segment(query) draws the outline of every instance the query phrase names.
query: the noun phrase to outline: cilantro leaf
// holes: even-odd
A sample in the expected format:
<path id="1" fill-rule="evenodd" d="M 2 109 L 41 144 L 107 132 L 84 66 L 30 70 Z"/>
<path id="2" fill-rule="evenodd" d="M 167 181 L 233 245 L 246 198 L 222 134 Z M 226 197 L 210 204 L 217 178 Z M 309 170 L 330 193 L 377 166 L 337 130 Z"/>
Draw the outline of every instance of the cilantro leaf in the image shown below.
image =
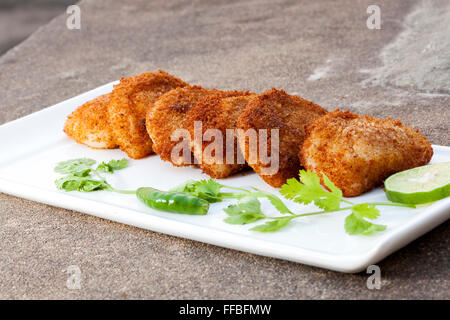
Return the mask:
<path id="1" fill-rule="evenodd" d="M 367 235 L 372 233 L 376 231 L 383 231 L 387 228 L 385 225 L 374 224 L 358 217 L 352 213 L 348 216 L 346 217 L 345 222 L 345 229 L 348 234 L 353 235 Z"/>
<path id="2" fill-rule="evenodd" d="M 345 229 L 348 234 L 355 235 L 367 235 L 377 231 L 382 231 L 386 229 L 386 226 L 372 223 L 366 220 L 365 218 L 370 219 L 376 219 L 379 215 L 379 210 L 372 204 L 360 204 L 353 206 L 352 211 L 350 215 L 346 217 L 345 222 Z"/>
<path id="3" fill-rule="evenodd" d="M 170 190 L 170 191 L 175 192 L 187 193 L 205 200 L 209 202 L 209 203 L 213 203 L 222 201 L 222 197 L 220 195 L 220 190 L 224 186 L 212 179 L 196 181 L 191 179 Z"/>
<path id="4" fill-rule="evenodd" d="M 120 160 L 112 160 L 106 163 L 104 162 L 98 165 L 97 170 L 107 173 L 112 173 L 116 170 L 120 170 L 126 168 L 128 165 L 128 160 L 125 158 L 124 158 Z"/>
<path id="5" fill-rule="evenodd" d="M 80 159 L 76 159 L 59 162 L 55 168 L 54 171 L 61 174 L 78 174 L 81 172 L 85 172 L 90 169 L 96 162 L 95 160 L 86 158 L 78 158 Z"/>
<path id="6" fill-rule="evenodd" d="M 103 190 L 110 190 L 110 188 L 111 188 L 109 184 L 103 181 L 91 179 L 86 179 L 82 181 L 81 187 L 79 191 L 85 192 L 89 192 Z"/>
<path id="7" fill-rule="evenodd" d="M 57 179 L 55 182 L 57 188 L 61 190 L 70 191 L 90 192 L 94 191 L 103 190 L 112 191 L 122 193 L 132 193 L 125 190 L 116 190 L 100 175 L 99 171 L 112 173 L 116 170 L 120 170 L 128 166 L 128 159 L 112 160 L 108 162 L 103 162 L 94 169 L 92 167 L 96 162 L 96 160 L 85 158 L 69 160 L 58 163 L 54 170 L 58 173 L 65 174 L 62 178 Z M 94 173 L 98 178 L 93 178 Z"/>
<path id="8" fill-rule="evenodd" d="M 277 231 L 287 225 L 291 219 L 292 218 L 288 217 L 286 218 L 285 218 L 269 221 L 263 224 L 254 227 L 250 229 L 250 230 L 262 232 L 272 232 Z"/>
<path id="9" fill-rule="evenodd" d="M 331 190 L 331 192 L 324 189 L 321 185 L 319 176 L 316 173 L 300 170 L 299 177 L 300 177 L 300 181 L 293 178 L 287 180 L 286 184 L 283 185 L 280 192 L 285 198 L 290 199 L 298 203 L 307 204 L 314 202 L 315 205 L 325 210 L 335 210 L 340 208 L 340 204 L 342 200 L 342 191 L 339 189 L 322 173 L 325 185 Z"/>
<path id="10" fill-rule="evenodd" d="M 78 177 L 70 175 L 59 179 L 55 180 L 56 187 L 61 190 L 70 191 L 76 191 L 80 188 L 82 179 Z"/>
<path id="11" fill-rule="evenodd" d="M 111 190 L 112 188 L 107 182 L 90 178 L 91 177 L 81 177 L 74 175 L 68 175 L 55 181 L 56 187 L 61 190 L 68 191 L 73 191 L 88 192 L 102 190 Z"/>
<path id="12" fill-rule="evenodd" d="M 359 216 L 359 217 L 371 219 L 375 219 L 380 216 L 379 215 L 379 211 L 375 206 L 374 204 L 362 203 L 364 204 L 358 204 L 353 206 L 352 208 L 352 212 Z"/>
<path id="13" fill-rule="evenodd" d="M 74 176 L 81 177 L 85 177 L 90 176 L 90 175 L 92 171 L 92 169 L 85 169 L 85 170 L 73 173 Z"/>
<path id="14" fill-rule="evenodd" d="M 280 193 L 287 199 L 293 200 L 298 197 L 299 190 L 301 190 L 303 186 L 298 180 L 294 178 L 289 178 L 291 179 L 287 179 L 285 184 L 281 186 Z"/>
<path id="15" fill-rule="evenodd" d="M 251 223 L 267 217 L 261 212 L 260 204 L 259 200 L 255 197 L 251 196 L 245 196 L 239 200 L 237 205 L 231 205 L 223 210 L 227 213 L 228 217 L 224 219 L 224 222 L 231 224 L 237 224 L 241 225 Z"/>
<path id="16" fill-rule="evenodd" d="M 109 163 L 109 165 L 113 167 L 114 170 L 120 170 L 125 168 L 128 167 L 128 160 L 125 158 L 123 158 L 119 160 L 111 160 Z"/>
<path id="17" fill-rule="evenodd" d="M 195 190 L 196 196 L 205 200 L 206 200 L 211 203 L 223 201 L 219 194 L 222 187 L 222 185 L 218 183 L 214 180 L 213 179 L 209 179 L 207 180 L 202 180 L 198 182 L 195 186 Z"/>
<path id="18" fill-rule="evenodd" d="M 246 196 L 242 198 L 238 201 L 238 205 L 241 210 L 247 212 L 257 213 L 261 213 L 261 206 L 260 202 L 256 197 L 250 196 Z"/>
<path id="19" fill-rule="evenodd" d="M 340 204 L 342 200 L 342 196 L 343 196 L 342 192 L 339 188 L 335 186 L 333 182 L 329 180 L 327 176 L 323 173 L 322 172 L 323 180 L 325 185 L 331 192 L 325 191 L 328 193 L 325 197 L 324 199 L 320 199 L 315 201 L 315 203 L 317 206 L 326 210 L 335 210 L 340 208 Z"/>
<path id="20" fill-rule="evenodd" d="M 102 162 L 103 163 L 99 164 L 96 170 L 107 173 L 113 173 L 114 171 L 115 170 L 106 163 Z"/>
<path id="21" fill-rule="evenodd" d="M 281 200 L 281 199 L 274 195 L 268 192 L 256 188 L 252 188 L 255 190 L 263 196 L 267 198 L 270 202 L 280 213 L 285 214 L 292 214 L 292 213 L 287 207 Z"/>
<path id="22" fill-rule="evenodd" d="M 173 188 L 168 191 L 172 192 L 189 193 L 191 193 L 190 194 L 195 191 L 195 186 L 198 182 L 198 181 L 191 179 L 188 180 Z"/>
<path id="23" fill-rule="evenodd" d="M 240 214 L 238 215 L 231 215 L 223 220 L 225 222 L 229 224 L 242 225 L 255 222 L 261 219 L 261 218 L 258 217 L 251 214 Z M 224 211 L 226 210 L 228 209 L 224 209 Z"/>

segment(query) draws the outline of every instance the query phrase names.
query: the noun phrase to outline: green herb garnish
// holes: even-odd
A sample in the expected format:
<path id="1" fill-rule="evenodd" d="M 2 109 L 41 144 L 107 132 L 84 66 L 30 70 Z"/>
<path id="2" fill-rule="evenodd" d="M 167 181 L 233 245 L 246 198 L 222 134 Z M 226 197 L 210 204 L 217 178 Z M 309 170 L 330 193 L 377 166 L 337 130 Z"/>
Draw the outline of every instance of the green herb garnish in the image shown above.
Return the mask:
<path id="1" fill-rule="evenodd" d="M 240 199 L 236 205 L 231 205 L 224 209 L 228 216 L 224 221 L 230 224 L 238 224 L 240 225 L 255 222 L 266 217 L 262 212 L 260 206 L 260 201 L 256 197 L 252 196 L 245 196 Z"/>
<path id="2" fill-rule="evenodd" d="M 316 206 L 325 210 L 334 210 L 340 208 L 340 203 L 343 201 L 348 202 L 342 199 L 342 191 L 338 188 L 323 174 L 325 184 L 331 191 L 331 192 L 324 189 L 321 185 L 319 177 L 314 173 L 301 170 L 299 174 L 300 180 L 294 179 L 288 179 L 286 183 L 281 187 L 280 193 L 285 196 L 285 198 L 290 199 L 298 203 L 307 204 L 313 202 Z"/>
<path id="3" fill-rule="evenodd" d="M 363 218 L 370 219 L 376 219 L 379 215 L 379 211 L 374 204 L 366 204 L 360 204 L 352 206 L 352 214 L 346 217 L 345 222 L 345 228 L 346 232 L 353 235 L 362 234 L 370 234 L 376 231 L 384 231 L 387 227 L 384 225 L 380 225 L 369 222 Z"/>
<path id="4" fill-rule="evenodd" d="M 126 168 L 128 165 L 128 161 L 125 157 L 124 159 L 118 160 L 112 160 L 108 162 L 107 163 L 103 162 L 97 167 L 97 170 L 107 173 L 114 173 L 115 170 L 120 170 Z"/>
<path id="5" fill-rule="evenodd" d="M 261 224 L 253 227 L 249 230 L 261 232 L 273 232 L 281 229 L 288 225 L 290 221 L 298 218 L 341 211 L 350 210 L 350 214 L 346 217 L 344 227 L 346 232 L 351 235 L 366 235 L 385 230 L 387 226 L 376 224 L 370 221 L 379 217 L 380 211 L 376 206 L 388 206 L 415 207 L 414 205 L 385 202 L 355 204 L 343 198 L 342 191 L 337 187 L 322 173 L 323 181 L 327 189 L 323 188 L 319 177 L 316 173 L 300 170 L 298 179 L 288 179 L 285 185 L 281 188 L 280 192 L 284 197 L 297 203 L 306 205 L 311 203 L 323 210 L 299 214 L 293 213 L 280 198 L 273 194 L 256 188 L 250 190 L 224 185 L 212 179 L 202 180 L 189 180 L 166 192 L 150 188 L 140 188 L 136 191 L 120 190 L 113 188 L 102 175 L 102 173 L 111 174 L 128 166 L 128 159 L 114 160 L 100 163 L 95 169 L 96 160 L 81 158 L 58 163 L 54 171 L 66 175 L 55 181 L 57 188 L 66 191 L 92 192 L 101 190 L 127 194 L 137 194 L 138 198 L 147 205 L 159 210 L 189 214 L 206 214 L 210 204 L 232 199 L 237 200 L 237 204 L 232 204 L 223 210 L 228 215 L 223 221 L 229 224 L 244 225 L 263 220 L 267 220 Z M 266 198 L 273 206 L 281 216 L 268 216 L 262 212 L 260 198 Z M 346 207 L 340 207 L 343 202 Z"/>
<path id="6" fill-rule="evenodd" d="M 127 167 L 128 163 L 128 159 L 116 160 L 112 160 L 107 163 L 103 162 L 95 169 L 93 167 L 96 163 L 95 159 L 81 158 L 80 159 L 76 159 L 65 161 L 58 163 L 54 170 L 58 173 L 65 174 L 65 176 L 56 180 L 55 183 L 57 188 L 61 190 L 68 191 L 90 192 L 103 190 L 108 191 L 122 193 L 135 193 L 131 191 L 118 190 L 112 187 L 99 172 L 112 173 L 116 170 L 119 170 Z"/>
<path id="7" fill-rule="evenodd" d="M 86 172 L 87 170 L 91 170 L 91 168 L 96 162 L 95 160 L 86 158 L 79 158 L 81 159 L 76 159 L 65 161 L 58 163 L 54 170 L 58 173 L 63 174 L 78 174 L 82 172 Z"/>
<path id="8" fill-rule="evenodd" d="M 330 213 L 339 211 L 350 210 L 352 213 L 346 217 L 344 228 L 347 233 L 351 235 L 367 235 L 377 231 L 382 231 L 386 229 L 386 226 L 373 223 L 367 220 L 375 220 L 379 215 L 379 210 L 375 206 L 390 206 L 413 207 L 413 205 L 409 205 L 393 203 L 371 203 L 355 204 L 343 198 L 342 191 L 338 188 L 323 174 L 324 183 L 329 190 L 324 189 L 321 185 L 319 176 L 315 173 L 300 170 L 299 179 L 288 179 L 287 183 L 281 187 L 280 193 L 286 198 L 301 204 L 309 204 L 311 203 L 324 210 L 299 214 L 293 214 L 279 198 L 272 194 L 256 189 L 256 192 L 247 191 L 242 194 L 247 197 L 250 196 L 252 200 L 241 201 L 248 198 L 242 198 L 237 205 L 231 205 L 224 210 L 228 216 L 224 221 L 231 224 L 246 224 L 265 219 L 267 221 L 250 229 L 250 230 L 262 232 L 274 232 L 288 225 L 291 220 L 303 217 Z M 283 216 L 274 217 L 268 216 L 261 212 L 260 205 L 258 197 L 266 197 L 271 203 Z M 348 206 L 341 207 L 342 202 Z M 251 204 L 250 208 L 247 203 Z M 235 192 L 235 197 L 238 197 Z"/>

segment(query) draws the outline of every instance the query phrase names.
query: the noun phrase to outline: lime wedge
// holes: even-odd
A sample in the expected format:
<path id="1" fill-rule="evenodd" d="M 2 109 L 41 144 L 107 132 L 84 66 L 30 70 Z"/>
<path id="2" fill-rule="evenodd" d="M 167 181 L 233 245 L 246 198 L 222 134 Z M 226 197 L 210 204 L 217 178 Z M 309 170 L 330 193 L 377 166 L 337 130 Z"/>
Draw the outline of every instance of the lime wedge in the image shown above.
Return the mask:
<path id="1" fill-rule="evenodd" d="M 393 202 L 412 204 L 421 204 L 436 201 L 450 196 L 450 163 L 439 163 L 435 164 L 418 167 L 397 173 L 386 179 L 384 184 L 387 198 Z"/>

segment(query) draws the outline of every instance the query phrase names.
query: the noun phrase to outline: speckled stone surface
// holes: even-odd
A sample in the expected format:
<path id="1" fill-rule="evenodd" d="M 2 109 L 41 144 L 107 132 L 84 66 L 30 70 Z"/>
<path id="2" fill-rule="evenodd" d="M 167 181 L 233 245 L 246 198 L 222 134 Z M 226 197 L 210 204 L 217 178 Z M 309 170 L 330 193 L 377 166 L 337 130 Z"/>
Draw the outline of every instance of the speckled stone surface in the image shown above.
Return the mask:
<path id="1" fill-rule="evenodd" d="M 0 58 L 0 123 L 16 119 L 121 77 L 161 68 L 190 82 L 223 89 L 248 89 L 259 92 L 275 86 L 301 95 L 331 110 L 338 107 L 382 117 L 396 117 L 417 128 L 435 144 L 449 145 L 450 101 L 448 75 L 450 60 L 448 53 L 449 37 L 448 1 L 377 1 L 381 9 L 381 30 L 371 30 L 366 27 L 367 7 L 374 1 L 272 1 L 134 1 L 86 0 L 81 3 L 81 30 L 67 30 L 66 15 L 59 16 Z M 239 252 L 126 226 L 86 215 L 0 194 L 0 298 L 69 299 L 109 298 L 113 299 L 180 298 L 357 299 L 419 298 L 424 299 L 450 298 L 449 245 L 450 223 L 445 223 L 379 263 L 383 280 L 381 290 L 369 290 L 366 286 L 367 274 L 343 274 L 298 264 Z M 71 290 L 66 287 L 66 268 L 76 264 L 81 270 L 81 290 Z"/>

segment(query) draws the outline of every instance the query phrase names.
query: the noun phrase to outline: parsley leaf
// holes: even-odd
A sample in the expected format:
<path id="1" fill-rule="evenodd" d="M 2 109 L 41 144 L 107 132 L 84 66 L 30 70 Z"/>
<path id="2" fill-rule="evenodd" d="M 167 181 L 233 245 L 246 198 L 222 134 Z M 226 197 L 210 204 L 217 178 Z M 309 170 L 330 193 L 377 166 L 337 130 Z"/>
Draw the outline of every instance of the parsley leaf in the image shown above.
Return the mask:
<path id="1" fill-rule="evenodd" d="M 120 160 L 112 160 L 108 162 L 107 163 L 103 162 L 100 164 L 98 166 L 96 170 L 107 173 L 114 173 L 115 170 L 120 170 L 126 168 L 128 165 L 128 160 L 125 158 L 124 158 Z"/>
<path id="2" fill-rule="evenodd" d="M 78 174 L 82 173 L 86 174 L 86 171 L 91 169 L 91 166 L 95 164 L 96 162 L 95 160 L 86 158 L 78 158 L 80 159 L 66 160 L 68 161 L 59 162 L 55 168 L 54 171 L 61 174 Z"/>
<path id="3" fill-rule="evenodd" d="M 298 203 L 307 204 L 314 202 L 315 205 L 325 210 L 335 210 L 340 208 L 340 204 L 342 200 L 342 191 L 338 188 L 322 173 L 325 185 L 331 190 L 331 192 L 324 189 L 321 185 L 319 176 L 316 173 L 300 170 L 299 177 L 300 177 L 300 181 L 293 178 L 287 180 L 286 184 L 283 185 L 280 192 L 285 198 L 290 199 Z"/>
<path id="4" fill-rule="evenodd" d="M 352 235 L 361 235 L 359 234 L 367 235 L 372 233 L 376 231 L 382 231 L 386 229 L 386 226 L 372 223 L 363 218 L 372 219 L 376 219 L 379 215 L 379 211 L 374 204 L 366 204 L 360 204 L 353 206 L 352 210 L 352 214 L 346 217 L 345 222 L 345 228 L 346 232 Z"/>
<path id="5" fill-rule="evenodd" d="M 224 219 L 224 222 L 231 224 L 237 224 L 241 225 L 251 223 L 267 217 L 261 212 L 260 204 L 259 200 L 255 197 L 251 196 L 245 196 L 239 200 L 237 205 L 231 205 L 223 210 L 227 213 L 228 217 Z"/>
<path id="6" fill-rule="evenodd" d="M 278 219 L 266 222 L 266 223 L 256 226 L 250 229 L 250 230 L 262 232 L 272 232 L 277 231 L 287 225 L 291 219 L 292 218 L 288 217 L 286 218 Z"/>

